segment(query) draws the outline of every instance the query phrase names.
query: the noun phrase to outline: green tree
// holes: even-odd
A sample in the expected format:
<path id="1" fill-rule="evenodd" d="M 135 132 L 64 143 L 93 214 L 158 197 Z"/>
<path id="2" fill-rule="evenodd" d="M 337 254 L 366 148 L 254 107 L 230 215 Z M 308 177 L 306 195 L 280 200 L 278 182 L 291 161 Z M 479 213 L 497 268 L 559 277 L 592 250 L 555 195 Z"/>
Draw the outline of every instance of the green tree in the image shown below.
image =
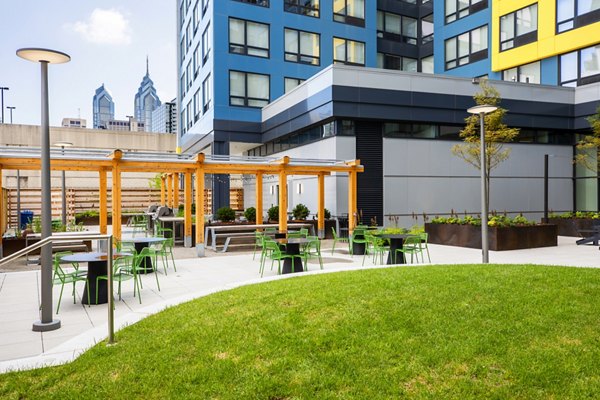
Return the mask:
<path id="1" fill-rule="evenodd" d="M 149 188 L 152 189 L 160 189 L 161 187 L 162 175 L 160 172 L 153 177 L 148 179 Z"/>
<path id="2" fill-rule="evenodd" d="M 501 99 L 499 92 L 484 79 L 480 82 L 481 92 L 475 94 L 473 97 L 477 105 L 492 105 L 498 107 L 496 111 L 484 115 L 485 148 L 486 156 L 486 181 L 487 185 L 486 202 L 489 208 L 490 179 L 491 171 L 501 163 L 509 158 L 511 148 L 504 148 L 504 143 L 511 142 L 519 135 L 519 128 L 510 128 L 502 122 L 507 110 L 499 106 Z M 466 125 L 464 129 L 459 133 L 464 142 L 453 146 L 451 150 L 454 155 L 462 159 L 476 168 L 481 171 L 480 130 L 480 115 L 473 114 L 465 119 Z"/>
<path id="3" fill-rule="evenodd" d="M 600 165 L 600 107 L 598 107 L 595 114 L 587 118 L 588 121 L 592 129 L 592 134 L 584 136 L 585 137 L 576 144 L 577 154 L 575 157 L 575 163 L 583 166 L 587 169 L 595 173 L 598 173 Z"/>

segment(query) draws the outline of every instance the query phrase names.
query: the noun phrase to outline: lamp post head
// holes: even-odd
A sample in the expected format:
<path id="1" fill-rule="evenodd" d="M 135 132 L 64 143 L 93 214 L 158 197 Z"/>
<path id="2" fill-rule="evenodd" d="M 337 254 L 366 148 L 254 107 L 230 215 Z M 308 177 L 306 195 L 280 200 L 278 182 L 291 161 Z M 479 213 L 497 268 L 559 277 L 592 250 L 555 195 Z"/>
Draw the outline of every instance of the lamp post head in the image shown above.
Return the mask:
<path id="1" fill-rule="evenodd" d="M 57 64 L 66 63 L 70 61 L 71 57 L 65 53 L 58 51 L 49 49 L 39 48 L 23 48 L 16 51 L 17 56 L 29 61 L 36 62 L 44 62 L 52 64 Z"/>
<path id="2" fill-rule="evenodd" d="M 468 109 L 467 110 L 468 113 L 473 114 L 487 114 L 495 111 L 499 108 L 498 107 L 491 105 L 483 104 L 485 105 L 480 105 L 474 106 Z"/>

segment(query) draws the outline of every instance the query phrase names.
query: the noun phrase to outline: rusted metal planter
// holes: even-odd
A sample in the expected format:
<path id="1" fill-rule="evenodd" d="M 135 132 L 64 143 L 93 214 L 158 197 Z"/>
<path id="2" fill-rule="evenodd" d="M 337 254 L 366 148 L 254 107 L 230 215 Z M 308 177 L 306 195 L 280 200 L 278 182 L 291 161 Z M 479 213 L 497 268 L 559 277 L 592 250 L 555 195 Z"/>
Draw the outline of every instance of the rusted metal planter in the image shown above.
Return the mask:
<path id="1" fill-rule="evenodd" d="M 543 225 L 504 227 L 489 227 L 488 233 L 489 239 L 489 249 L 495 251 L 511 250 L 544 247 L 556 246 L 558 229 L 557 225 L 551 224 L 541 224 Z M 428 243 L 473 248 L 481 248 L 481 226 L 449 224 L 439 224 L 425 223 L 425 231 L 429 234 Z"/>
<path id="2" fill-rule="evenodd" d="M 558 235 L 563 236 L 582 237 L 579 233 L 580 230 L 588 231 L 592 229 L 594 224 L 599 224 L 600 220 L 596 219 L 586 218 L 549 218 L 549 223 L 554 224 L 558 226 Z"/>

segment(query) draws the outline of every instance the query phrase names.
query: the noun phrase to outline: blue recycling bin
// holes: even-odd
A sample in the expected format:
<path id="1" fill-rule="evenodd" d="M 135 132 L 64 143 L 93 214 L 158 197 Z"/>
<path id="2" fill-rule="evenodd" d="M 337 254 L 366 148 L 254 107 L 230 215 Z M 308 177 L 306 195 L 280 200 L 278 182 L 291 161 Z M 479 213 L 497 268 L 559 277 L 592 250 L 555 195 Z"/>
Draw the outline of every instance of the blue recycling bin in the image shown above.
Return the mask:
<path id="1" fill-rule="evenodd" d="M 34 215 L 33 211 L 27 210 L 25 210 L 20 212 L 19 221 L 19 226 L 22 231 L 26 228 L 27 224 L 29 224 L 32 222 L 33 216 Z"/>

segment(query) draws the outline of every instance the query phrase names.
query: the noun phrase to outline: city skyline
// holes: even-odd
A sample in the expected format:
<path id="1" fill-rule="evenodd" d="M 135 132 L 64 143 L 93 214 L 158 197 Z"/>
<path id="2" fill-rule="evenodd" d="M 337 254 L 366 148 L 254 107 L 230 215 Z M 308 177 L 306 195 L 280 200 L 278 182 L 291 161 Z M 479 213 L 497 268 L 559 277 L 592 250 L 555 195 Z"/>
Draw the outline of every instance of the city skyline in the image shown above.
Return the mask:
<path id="1" fill-rule="evenodd" d="M 40 113 L 39 67 L 25 63 L 15 55 L 17 49 L 25 47 L 39 47 L 55 49 L 69 54 L 73 60 L 68 64 L 49 67 L 50 111 L 50 125 L 60 127 L 63 117 L 84 118 L 91 124 L 93 117 L 91 99 L 96 89 L 103 84 L 111 91 L 115 105 L 115 118 L 123 118 L 127 115 L 134 115 L 134 98 L 140 82 L 146 71 L 146 57 L 149 57 L 153 79 L 159 98 L 170 99 L 176 97 L 177 77 L 175 35 L 175 12 L 171 3 L 158 0 L 147 1 L 141 9 L 131 0 L 120 1 L 110 0 L 99 5 L 68 0 L 58 3 L 48 3 L 39 1 L 29 4 L 13 2 L 5 5 L 6 17 L 0 27 L 0 34 L 4 38 L 0 43 L 0 86 L 9 88 L 4 94 L 4 112 L 5 122 L 10 123 L 8 107 L 16 107 L 13 112 L 13 123 L 39 125 Z"/>

